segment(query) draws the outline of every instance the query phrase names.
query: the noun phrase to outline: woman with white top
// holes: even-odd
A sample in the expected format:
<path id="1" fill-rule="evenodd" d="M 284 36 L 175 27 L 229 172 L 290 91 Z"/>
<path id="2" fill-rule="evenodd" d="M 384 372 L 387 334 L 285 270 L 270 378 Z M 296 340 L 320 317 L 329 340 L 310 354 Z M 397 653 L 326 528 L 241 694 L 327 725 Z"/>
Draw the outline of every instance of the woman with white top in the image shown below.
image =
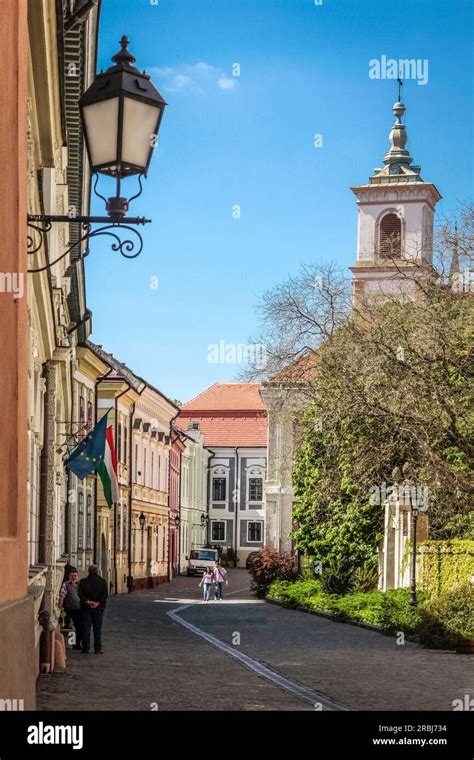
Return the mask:
<path id="1" fill-rule="evenodd" d="M 208 602 L 211 586 L 214 579 L 214 573 L 211 568 L 207 568 L 204 572 L 199 587 L 203 586 L 203 600 Z"/>

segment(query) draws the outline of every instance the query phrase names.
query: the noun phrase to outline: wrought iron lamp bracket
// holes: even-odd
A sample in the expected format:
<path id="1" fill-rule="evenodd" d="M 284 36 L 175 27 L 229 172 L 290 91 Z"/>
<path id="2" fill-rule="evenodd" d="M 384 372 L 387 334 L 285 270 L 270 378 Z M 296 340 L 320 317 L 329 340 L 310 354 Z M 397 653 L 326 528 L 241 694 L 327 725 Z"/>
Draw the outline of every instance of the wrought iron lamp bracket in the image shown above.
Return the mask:
<path id="1" fill-rule="evenodd" d="M 46 237 L 55 223 L 71 223 L 78 224 L 82 233 L 78 239 L 71 245 L 54 261 L 40 267 L 28 269 L 29 273 L 41 272 L 51 268 L 84 242 L 100 236 L 107 236 L 112 238 L 111 247 L 113 252 L 118 252 L 125 258 L 133 259 L 140 255 L 143 249 L 143 238 L 136 227 L 150 223 L 152 221 L 144 217 L 129 217 L 125 215 L 130 201 L 138 197 L 143 189 L 140 176 L 139 179 L 140 191 L 129 200 L 119 197 L 106 199 L 97 192 L 96 188 L 98 176 L 96 176 L 94 191 L 98 197 L 103 199 L 109 212 L 108 216 L 35 215 L 28 214 L 27 225 L 30 232 L 27 237 L 27 255 L 34 255 L 44 247 Z M 123 230 L 134 236 L 122 239 L 121 234 Z M 86 257 L 90 253 L 89 244 L 80 258 Z M 99 224 L 101 227 L 91 228 L 93 224 Z"/>

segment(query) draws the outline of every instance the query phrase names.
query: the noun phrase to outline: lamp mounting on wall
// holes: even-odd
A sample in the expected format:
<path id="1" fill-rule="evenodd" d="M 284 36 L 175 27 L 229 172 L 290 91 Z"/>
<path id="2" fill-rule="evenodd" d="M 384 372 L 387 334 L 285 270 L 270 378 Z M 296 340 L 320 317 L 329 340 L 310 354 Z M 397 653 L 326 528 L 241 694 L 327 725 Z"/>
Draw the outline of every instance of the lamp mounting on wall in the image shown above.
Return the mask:
<path id="1" fill-rule="evenodd" d="M 76 223 L 81 225 L 82 235 L 60 257 L 44 266 L 27 270 L 31 272 L 40 272 L 48 269 L 69 254 L 71 250 L 82 243 L 100 235 L 106 235 L 113 238 L 112 249 L 127 258 L 134 258 L 140 254 L 143 247 L 142 237 L 135 227 L 152 221 L 143 217 L 127 217 L 130 202 L 140 196 L 143 190 L 142 177 L 146 177 L 158 136 L 160 126 L 166 103 L 151 82 L 149 75 L 134 66 L 136 59 L 128 49 L 129 39 L 124 35 L 120 41 L 121 49 L 112 59 L 114 65 L 98 75 L 90 87 L 80 98 L 79 106 L 86 147 L 91 170 L 95 176 L 94 193 L 105 202 L 107 216 L 76 216 L 28 215 L 28 226 L 32 233 L 28 235 L 28 254 L 33 255 L 42 248 L 47 234 L 55 223 Z M 97 192 L 98 174 L 103 174 L 115 180 L 115 196 L 106 198 Z M 138 175 L 139 192 L 127 199 L 120 194 L 123 179 Z M 124 229 L 138 239 L 121 239 L 119 233 Z M 100 228 L 92 229 L 91 224 L 101 224 Z M 83 256 L 90 252 L 88 246 Z"/>

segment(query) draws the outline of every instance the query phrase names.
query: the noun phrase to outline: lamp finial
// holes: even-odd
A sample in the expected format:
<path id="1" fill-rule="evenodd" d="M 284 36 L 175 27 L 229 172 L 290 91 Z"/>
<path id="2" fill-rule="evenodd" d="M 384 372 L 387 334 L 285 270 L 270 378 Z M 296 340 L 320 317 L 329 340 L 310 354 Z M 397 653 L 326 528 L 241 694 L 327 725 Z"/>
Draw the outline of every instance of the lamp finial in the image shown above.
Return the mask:
<path id="1" fill-rule="evenodd" d="M 112 61 L 117 65 L 131 66 L 136 62 L 136 58 L 133 55 L 128 49 L 130 41 L 127 35 L 123 35 L 119 43 L 121 46 L 121 50 L 112 57 Z"/>

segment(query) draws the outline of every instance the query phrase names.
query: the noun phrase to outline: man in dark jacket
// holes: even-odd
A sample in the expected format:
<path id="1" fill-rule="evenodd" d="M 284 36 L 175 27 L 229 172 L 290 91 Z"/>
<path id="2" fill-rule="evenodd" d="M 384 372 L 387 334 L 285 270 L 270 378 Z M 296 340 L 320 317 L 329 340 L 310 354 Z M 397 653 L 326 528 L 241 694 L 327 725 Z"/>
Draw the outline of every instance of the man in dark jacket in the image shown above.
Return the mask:
<path id="1" fill-rule="evenodd" d="M 88 577 L 82 579 L 79 583 L 79 595 L 81 602 L 83 628 L 82 633 L 82 654 L 88 653 L 90 648 L 90 633 L 92 624 L 94 635 L 94 650 L 96 654 L 102 654 L 101 628 L 108 594 L 106 581 L 99 574 L 99 568 L 95 565 L 90 565 L 88 572 Z"/>

